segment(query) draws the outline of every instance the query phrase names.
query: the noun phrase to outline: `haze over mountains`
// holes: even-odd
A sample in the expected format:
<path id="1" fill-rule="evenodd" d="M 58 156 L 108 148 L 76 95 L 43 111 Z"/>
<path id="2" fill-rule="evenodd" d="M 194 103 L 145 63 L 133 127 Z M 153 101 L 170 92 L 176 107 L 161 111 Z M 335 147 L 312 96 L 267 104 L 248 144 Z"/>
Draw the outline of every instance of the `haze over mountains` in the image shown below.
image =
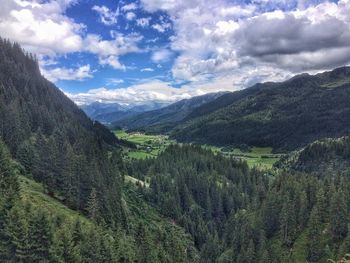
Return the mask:
<path id="1" fill-rule="evenodd" d="M 135 104 L 129 105 L 124 104 L 124 105 L 116 103 L 104 103 L 96 102 L 89 104 L 79 106 L 91 119 L 96 120 L 104 124 L 108 125 L 112 123 L 143 112 L 154 110 L 164 107 L 168 105 L 168 103 L 159 103 L 150 101 L 151 102 L 139 104 L 139 105 Z"/>

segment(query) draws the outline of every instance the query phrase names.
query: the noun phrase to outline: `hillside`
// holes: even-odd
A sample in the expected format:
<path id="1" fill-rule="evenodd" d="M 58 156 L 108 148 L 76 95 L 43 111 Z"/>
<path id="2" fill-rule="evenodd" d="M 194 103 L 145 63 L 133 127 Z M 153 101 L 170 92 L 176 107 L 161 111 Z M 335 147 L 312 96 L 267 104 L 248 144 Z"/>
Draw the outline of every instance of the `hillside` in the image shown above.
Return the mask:
<path id="1" fill-rule="evenodd" d="M 24 168 L 12 159 L 0 141 L 0 183 L 2 187 L 0 191 L 0 262 L 7 262 L 133 262 L 197 262 L 198 255 L 188 234 L 185 234 L 183 229 L 173 224 L 163 217 L 153 208 L 147 205 L 140 197 L 135 186 L 130 184 L 125 186 L 122 194 L 123 208 L 126 212 L 127 222 L 127 229 L 117 226 L 108 229 L 104 224 L 99 224 L 92 218 L 69 208 L 56 199 L 46 194 L 45 186 L 22 175 Z M 158 237 L 163 238 L 160 243 Z M 175 246 L 177 251 L 172 251 Z"/>
<path id="2" fill-rule="evenodd" d="M 208 103 L 222 96 L 225 92 L 220 92 L 216 93 L 213 93 L 182 100 L 157 110 L 141 113 L 128 118 L 122 119 L 118 121 L 114 122 L 112 126 L 125 128 L 131 130 L 136 129 L 156 133 L 160 133 L 166 131 L 170 129 L 183 120 L 189 115 L 197 108 L 204 104 Z"/>
<path id="3" fill-rule="evenodd" d="M 350 133 L 350 106 L 349 102 L 350 96 L 350 67 L 343 67 L 332 71 L 314 75 L 302 74 L 282 83 L 268 83 L 258 84 L 246 90 L 224 95 L 220 98 L 198 108 L 180 124 L 170 131 L 171 136 L 181 141 L 187 141 L 220 145 L 226 145 L 245 144 L 257 146 L 271 146 L 276 149 L 294 149 L 321 138 L 328 137 L 338 137 Z"/>
<path id="4" fill-rule="evenodd" d="M 311 173 L 321 175 L 341 175 L 339 174 L 348 175 L 350 172 L 350 137 L 348 136 L 334 139 L 330 138 L 323 139 L 312 143 L 300 150 L 291 153 L 282 158 L 276 165 L 276 167 L 290 169 L 307 173 Z"/>
<path id="5" fill-rule="evenodd" d="M 172 145 L 161 153 L 158 158 L 136 161 L 128 169 L 133 177 L 147 183 L 142 192 L 148 201 L 166 216 L 171 218 L 192 235 L 195 245 L 200 250 L 201 262 L 246 262 L 250 263 L 291 262 L 325 262 L 329 259 L 340 259 L 350 251 L 350 235 L 348 230 L 349 218 L 349 178 L 345 176 L 336 176 L 326 173 L 322 176 L 291 171 L 267 171 L 261 172 L 255 169 L 249 169 L 246 163 L 225 157 L 219 153 L 215 155 L 212 151 L 199 146 L 187 145 Z"/>
<path id="6" fill-rule="evenodd" d="M 0 136 L 9 149 L 13 157 L 18 160 L 35 180 L 43 183 L 50 194 L 60 196 L 65 203 L 71 207 L 86 211 L 88 198 L 94 188 L 100 193 L 99 198 L 104 205 L 101 212 L 107 222 L 111 222 L 120 216 L 119 207 L 115 204 L 120 204 L 120 195 L 121 179 L 108 157 L 109 152 L 118 150 L 119 140 L 101 124 L 92 121 L 70 100 L 56 87 L 44 78 L 40 73 L 37 61 L 33 56 L 24 52 L 19 45 L 0 39 Z"/>

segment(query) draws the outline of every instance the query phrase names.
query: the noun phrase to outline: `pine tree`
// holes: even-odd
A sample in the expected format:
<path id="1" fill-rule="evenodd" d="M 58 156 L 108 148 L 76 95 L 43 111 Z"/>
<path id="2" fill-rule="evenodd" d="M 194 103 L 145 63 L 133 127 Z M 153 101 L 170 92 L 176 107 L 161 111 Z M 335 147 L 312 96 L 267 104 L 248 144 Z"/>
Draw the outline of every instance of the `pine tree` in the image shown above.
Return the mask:
<path id="1" fill-rule="evenodd" d="M 14 205 L 18 198 L 19 187 L 15 173 L 13 168 L 11 165 L 10 158 L 8 153 L 1 141 L 0 142 L 0 258 L 4 259 L 4 260 L 8 259 L 12 256 L 10 251 L 11 237 L 7 231 L 7 224 L 10 223 L 8 214 L 11 209 Z"/>
<path id="2" fill-rule="evenodd" d="M 340 240 L 347 236 L 348 231 L 348 227 L 347 208 L 345 201 L 344 195 L 342 191 L 339 191 L 334 193 L 331 201 L 330 212 L 330 229 L 334 240 Z"/>
<path id="3" fill-rule="evenodd" d="M 82 260 L 79 253 L 78 247 L 74 245 L 74 243 L 72 237 L 67 229 L 61 229 L 63 230 L 59 231 L 55 239 L 53 251 L 55 258 L 55 260 L 61 263 L 78 263 L 82 261 Z"/>
<path id="4" fill-rule="evenodd" d="M 322 225 L 320 215 L 317 207 L 314 207 L 311 213 L 310 218 L 308 224 L 308 236 L 307 234 L 308 240 L 308 255 L 307 257 L 309 261 L 316 262 L 322 257 L 323 253 L 322 236 L 321 238 L 322 232 Z"/>
<path id="5" fill-rule="evenodd" d="M 139 262 L 142 263 L 151 263 L 155 262 L 155 259 L 156 255 L 154 254 L 155 250 L 151 247 L 151 242 L 149 234 L 147 230 L 144 226 L 143 224 L 139 223 L 136 234 L 136 242 L 139 249 Z"/>
<path id="6" fill-rule="evenodd" d="M 264 230 L 261 230 L 260 232 L 259 241 L 257 249 L 257 256 L 259 260 L 259 262 L 263 262 L 265 263 L 269 262 L 269 256 L 267 242 L 266 235 Z"/>
<path id="7" fill-rule="evenodd" d="M 293 203 L 294 202 L 287 197 L 283 205 L 280 217 L 280 221 L 281 235 L 282 241 L 285 245 L 290 246 L 291 246 L 293 242 L 295 237 L 296 227 L 296 222 L 295 209 Z"/>
<path id="8" fill-rule="evenodd" d="M 51 254 L 50 249 L 51 251 L 52 237 L 52 231 L 47 216 L 43 211 L 38 210 L 34 211 L 30 218 L 29 222 L 28 231 L 28 240 L 30 247 L 31 258 L 33 262 L 49 261 L 52 259 Z"/>
<path id="9" fill-rule="evenodd" d="M 98 199 L 97 192 L 95 188 L 91 188 L 93 189 L 91 190 L 87 205 L 87 209 L 90 220 L 91 219 L 95 222 L 99 222 L 100 220 L 100 208 Z"/>
<path id="10" fill-rule="evenodd" d="M 83 240 L 83 236 L 82 232 L 81 223 L 79 218 L 76 218 L 72 231 L 72 241 L 74 245 L 74 246 L 78 246 L 81 241 Z"/>
<path id="11" fill-rule="evenodd" d="M 24 213 L 23 207 L 19 206 L 15 206 L 9 213 L 7 223 L 5 229 L 6 233 L 10 238 L 9 248 L 11 252 L 10 253 L 10 258 L 17 262 L 30 262 L 31 257 L 30 242 L 28 234 L 28 229 L 27 214 Z"/>
<path id="12" fill-rule="evenodd" d="M 245 258 L 246 258 L 246 262 L 248 263 L 252 263 L 256 262 L 255 259 L 256 261 L 255 248 L 254 241 L 252 239 L 249 241 L 249 245 L 248 245 Z"/>

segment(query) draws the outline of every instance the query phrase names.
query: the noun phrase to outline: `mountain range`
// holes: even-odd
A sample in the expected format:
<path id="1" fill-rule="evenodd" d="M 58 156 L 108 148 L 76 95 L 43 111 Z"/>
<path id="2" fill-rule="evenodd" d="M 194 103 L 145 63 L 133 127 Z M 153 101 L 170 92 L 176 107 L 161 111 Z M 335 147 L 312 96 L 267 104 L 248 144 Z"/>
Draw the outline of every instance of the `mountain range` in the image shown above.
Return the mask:
<path id="1" fill-rule="evenodd" d="M 181 142 L 191 142 L 211 144 L 222 146 L 244 144 L 254 146 L 271 147 L 282 150 L 297 148 L 324 137 L 337 137 L 345 135 L 350 132 L 350 67 L 342 67 L 329 72 L 320 73 L 316 75 L 302 74 L 283 82 L 276 82 L 260 83 L 244 90 L 216 95 L 209 95 L 211 99 L 192 98 L 186 102 L 186 106 L 182 107 L 183 102 L 178 102 L 160 110 L 139 114 L 115 123 L 116 126 L 120 126 L 131 130 L 136 129 L 150 133 L 166 133 Z M 195 103 L 198 99 L 202 103 Z"/>
<path id="2" fill-rule="evenodd" d="M 108 125 L 112 123 L 144 112 L 158 109 L 169 105 L 169 103 L 163 103 L 151 102 L 140 104 L 124 105 L 116 103 L 110 103 L 92 102 L 94 103 L 81 105 L 80 107 L 91 119 L 96 120 L 106 125 Z"/>
<path id="3" fill-rule="evenodd" d="M 228 92 L 219 92 L 217 93 L 211 93 L 200 96 L 197 96 L 189 99 L 185 99 L 174 103 L 170 105 L 156 110 L 143 112 L 120 120 L 113 123 L 112 126 L 122 127 L 127 129 L 134 130 L 138 129 L 150 131 L 160 133 L 164 132 L 174 127 L 183 120 L 191 113 L 197 108 L 219 98 Z"/>

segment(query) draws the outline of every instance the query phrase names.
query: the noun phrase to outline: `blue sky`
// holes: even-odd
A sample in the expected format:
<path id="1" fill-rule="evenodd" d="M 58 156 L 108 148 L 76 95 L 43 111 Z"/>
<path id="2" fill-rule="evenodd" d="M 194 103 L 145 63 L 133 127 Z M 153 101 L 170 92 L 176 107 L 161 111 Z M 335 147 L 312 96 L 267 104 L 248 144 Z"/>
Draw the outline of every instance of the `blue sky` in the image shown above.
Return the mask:
<path id="1" fill-rule="evenodd" d="M 3 6 L 0 12 L 0 35 L 18 42 L 27 50 L 37 54 L 43 75 L 53 82 L 78 104 L 90 103 L 96 101 L 109 103 L 140 104 L 152 101 L 169 103 L 178 100 L 207 93 L 228 90 L 232 91 L 242 89 L 262 81 L 279 81 L 302 72 L 314 73 L 350 63 L 350 0 L 330 1 L 316 1 L 256 0 L 244 1 L 222 0 L 211 1 L 199 0 L 148 0 L 130 1 L 104 0 L 100 1 L 88 0 L 2 0 Z"/>

